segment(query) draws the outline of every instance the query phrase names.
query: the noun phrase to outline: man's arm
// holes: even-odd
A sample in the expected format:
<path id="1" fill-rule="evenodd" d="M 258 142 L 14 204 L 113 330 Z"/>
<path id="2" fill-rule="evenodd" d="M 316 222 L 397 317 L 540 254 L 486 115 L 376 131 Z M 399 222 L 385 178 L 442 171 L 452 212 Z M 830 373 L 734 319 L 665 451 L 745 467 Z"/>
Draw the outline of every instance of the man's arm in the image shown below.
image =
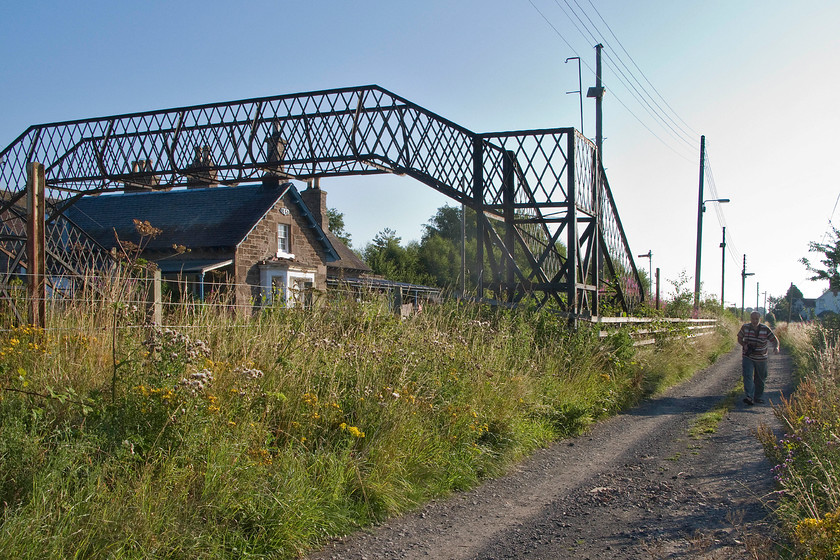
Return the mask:
<path id="1" fill-rule="evenodd" d="M 780 342 L 773 331 L 768 327 L 770 334 L 768 338 L 768 340 L 772 341 L 774 345 L 774 353 L 776 354 L 780 353 Z"/>

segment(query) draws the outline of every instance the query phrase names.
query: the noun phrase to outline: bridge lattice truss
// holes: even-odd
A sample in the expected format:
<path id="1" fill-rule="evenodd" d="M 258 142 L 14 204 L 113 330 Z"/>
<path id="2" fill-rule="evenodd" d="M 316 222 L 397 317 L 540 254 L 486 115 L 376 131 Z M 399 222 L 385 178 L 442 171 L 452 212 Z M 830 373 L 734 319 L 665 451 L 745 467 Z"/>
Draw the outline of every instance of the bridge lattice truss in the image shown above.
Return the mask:
<path id="1" fill-rule="evenodd" d="M 62 213 L 81 196 L 130 189 L 164 189 L 210 180 L 225 185 L 262 181 L 269 177 L 305 180 L 320 177 L 390 173 L 410 176 L 476 211 L 478 246 L 472 281 L 477 294 L 514 302 L 533 297 L 540 306 L 552 302 L 575 316 L 599 315 L 599 298 L 610 297 L 627 311 L 641 301 L 640 280 L 608 185 L 593 144 L 572 128 L 476 134 L 378 86 L 364 86 L 32 126 L 0 153 L 0 217 L 0 260 L 5 260 L 3 290 L 14 272 L 26 267 L 26 227 L 25 196 L 28 162 L 41 162 L 45 168 L 47 196 L 47 276 L 57 278 L 107 266 L 110 256 Z"/>

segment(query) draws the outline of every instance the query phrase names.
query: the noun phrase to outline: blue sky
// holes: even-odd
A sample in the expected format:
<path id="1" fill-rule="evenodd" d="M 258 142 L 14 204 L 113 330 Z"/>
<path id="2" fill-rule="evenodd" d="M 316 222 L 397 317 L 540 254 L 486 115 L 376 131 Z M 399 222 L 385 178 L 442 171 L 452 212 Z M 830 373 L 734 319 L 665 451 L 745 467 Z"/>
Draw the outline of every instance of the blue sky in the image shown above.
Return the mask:
<path id="1" fill-rule="evenodd" d="M 840 40 L 835 28 L 840 18 L 840 2 L 807 0 L 799 2 L 766 1 L 462 0 L 412 2 L 374 1 L 170 2 L 7 2 L 0 10 L 1 145 L 6 146 L 31 124 L 347 86 L 377 84 L 476 132 L 580 125 L 578 97 L 565 92 L 578 89 L 577 65 L 564 59 L 581 56 L 584 90 L 594 83 L 594 38 L 602 42 L 614 65 L 605 64 L 604 163 L 633 253 L 653 252 L 652 266 L 661 268 L 664 294 L 684 270 L 693 287 L 700 135 L 704 134 L 717 196 L 733 200 L 721 208 L 723 222 L 711 204 L 704 217 L 703 292 L 720 296 L 722 223 L 727 226 L 726 302 L 740 304 L 742 254 L 747 256 L 746 302 L 755 304 L 757 282 L 760 295 L 782 295 L 793 281 L 810 298 L 828 287 L 811 281 L 798 259 L 808 254 L 808 241 L 821 241 L 835 212 L 840 186 L 836 157 L 840 112 L 831 98 L 840 86 Z M 384 176 L 323 181 L 330 206 L 342 211 L 357 249 L 384 228 L 393 228 L 406 241 L 420 238 L 422 226 L 447 199 L 410 179 Z M 614 68 L 623 60 L 656 102 L 651 116 Z M 594 103 L 585 99 L 584 134 L 594 136 Z M 648 269 L 648 259 L 636 259 L 638 267 Z M 655 116 L 660 109 L 670 124 Z"/>

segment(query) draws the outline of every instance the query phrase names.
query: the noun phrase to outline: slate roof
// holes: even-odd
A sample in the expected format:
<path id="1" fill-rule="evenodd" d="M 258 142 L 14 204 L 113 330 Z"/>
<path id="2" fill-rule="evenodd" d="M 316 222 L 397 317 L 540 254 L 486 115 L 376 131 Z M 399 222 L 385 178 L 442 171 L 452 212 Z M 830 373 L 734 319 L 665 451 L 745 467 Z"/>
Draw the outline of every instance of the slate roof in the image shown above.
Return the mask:
<path id="1" fill-rule="evenodd" d="M 286 183 L 275 186 L 254 185 L 121 194 L 82 198 L 66 211 L 66 215 L 98 242 L 108 248 L 115 246 L 114 229 L 121 239 L 137 243 L 140 239 L 132 220 L 146 221 L 163 232 L 148 243 L 146 250 L 171 250 L 172 244 L 183 245 L 189 248 L 232 249 L 240 242 L 292 185 Z"/>
<path id="2" fill-rule="evenodd" d="M 286 194 L 299 206 L 311 228 L 317 228 L 316 236 L 326 253 L 329 268 L 347 272 L 366 273 L 371 271 L 370 267 L 332 233 L 320 228 L 291 182 L 278 185 L 255 185 L 131 193 L 82 197 L 64 214 L 108 250 L 116 245 L 114 230 L 122 241 L 141 242 L 133 220 L 147 221 L 162 232 L 148 242 L 144 250 L 171 252 L 173 245 L 182 245 L 191 249 L 214 249 L 232 253 L 260 219 Z M 183 266 L 186 260 L 191 267 L 194 263 L 189 258 L 173 259 L 169 266 Z"/>
<path id="3" fill-rule="evenodd" d="M 328 263 L 329 268 L 334 269 L 339 269 L 344 272 L 369 273 L 373 270 L 352 250 L 332 233 L 327 230 L 325 233 L 339 256 L 339 260 Z"/>

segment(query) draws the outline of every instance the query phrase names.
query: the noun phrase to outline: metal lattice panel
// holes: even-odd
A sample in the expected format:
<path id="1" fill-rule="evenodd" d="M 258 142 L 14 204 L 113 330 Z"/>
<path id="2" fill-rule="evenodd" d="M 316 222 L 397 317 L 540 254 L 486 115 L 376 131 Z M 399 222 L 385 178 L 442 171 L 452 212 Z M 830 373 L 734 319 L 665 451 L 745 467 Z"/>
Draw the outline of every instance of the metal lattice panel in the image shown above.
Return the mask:
<path id="1" fill-rule="evenodd" d="M 154 190 L 196 185 L 230 185 L 260 181 L 271 176 L 304 180 L 315 177 L 393 173 L 408 175 L 479 212 L 484 257 L 493 265 L 497 291 L 512 300 L 534 295 L 541 303 L 552 299 L 574 314 L 597 314 L 600 261 L 607 261 L 608 279 L 628 306 L 637 300 L 638 276 L 606 181 L 591 142 L 570 128 L 478 135 L 377 86 L 365 86 L 33 126 L 0 154 L 0 214 L 4 223 L 0 246 L 7 263 L 25 267 L 25 208 L 22 202 L 28 162 L 44 163 L 48 200 L 47 237 L 48 273 L 57 275 L 78 274 L 85 269 L 107 267 L 108 255 L 62 214 L 64 208 L 80 195 L 119 190 Z M 477 295 L 484 296 L 480 281 Z M 6 266 L 7 277 L 15 271 Z"/>

